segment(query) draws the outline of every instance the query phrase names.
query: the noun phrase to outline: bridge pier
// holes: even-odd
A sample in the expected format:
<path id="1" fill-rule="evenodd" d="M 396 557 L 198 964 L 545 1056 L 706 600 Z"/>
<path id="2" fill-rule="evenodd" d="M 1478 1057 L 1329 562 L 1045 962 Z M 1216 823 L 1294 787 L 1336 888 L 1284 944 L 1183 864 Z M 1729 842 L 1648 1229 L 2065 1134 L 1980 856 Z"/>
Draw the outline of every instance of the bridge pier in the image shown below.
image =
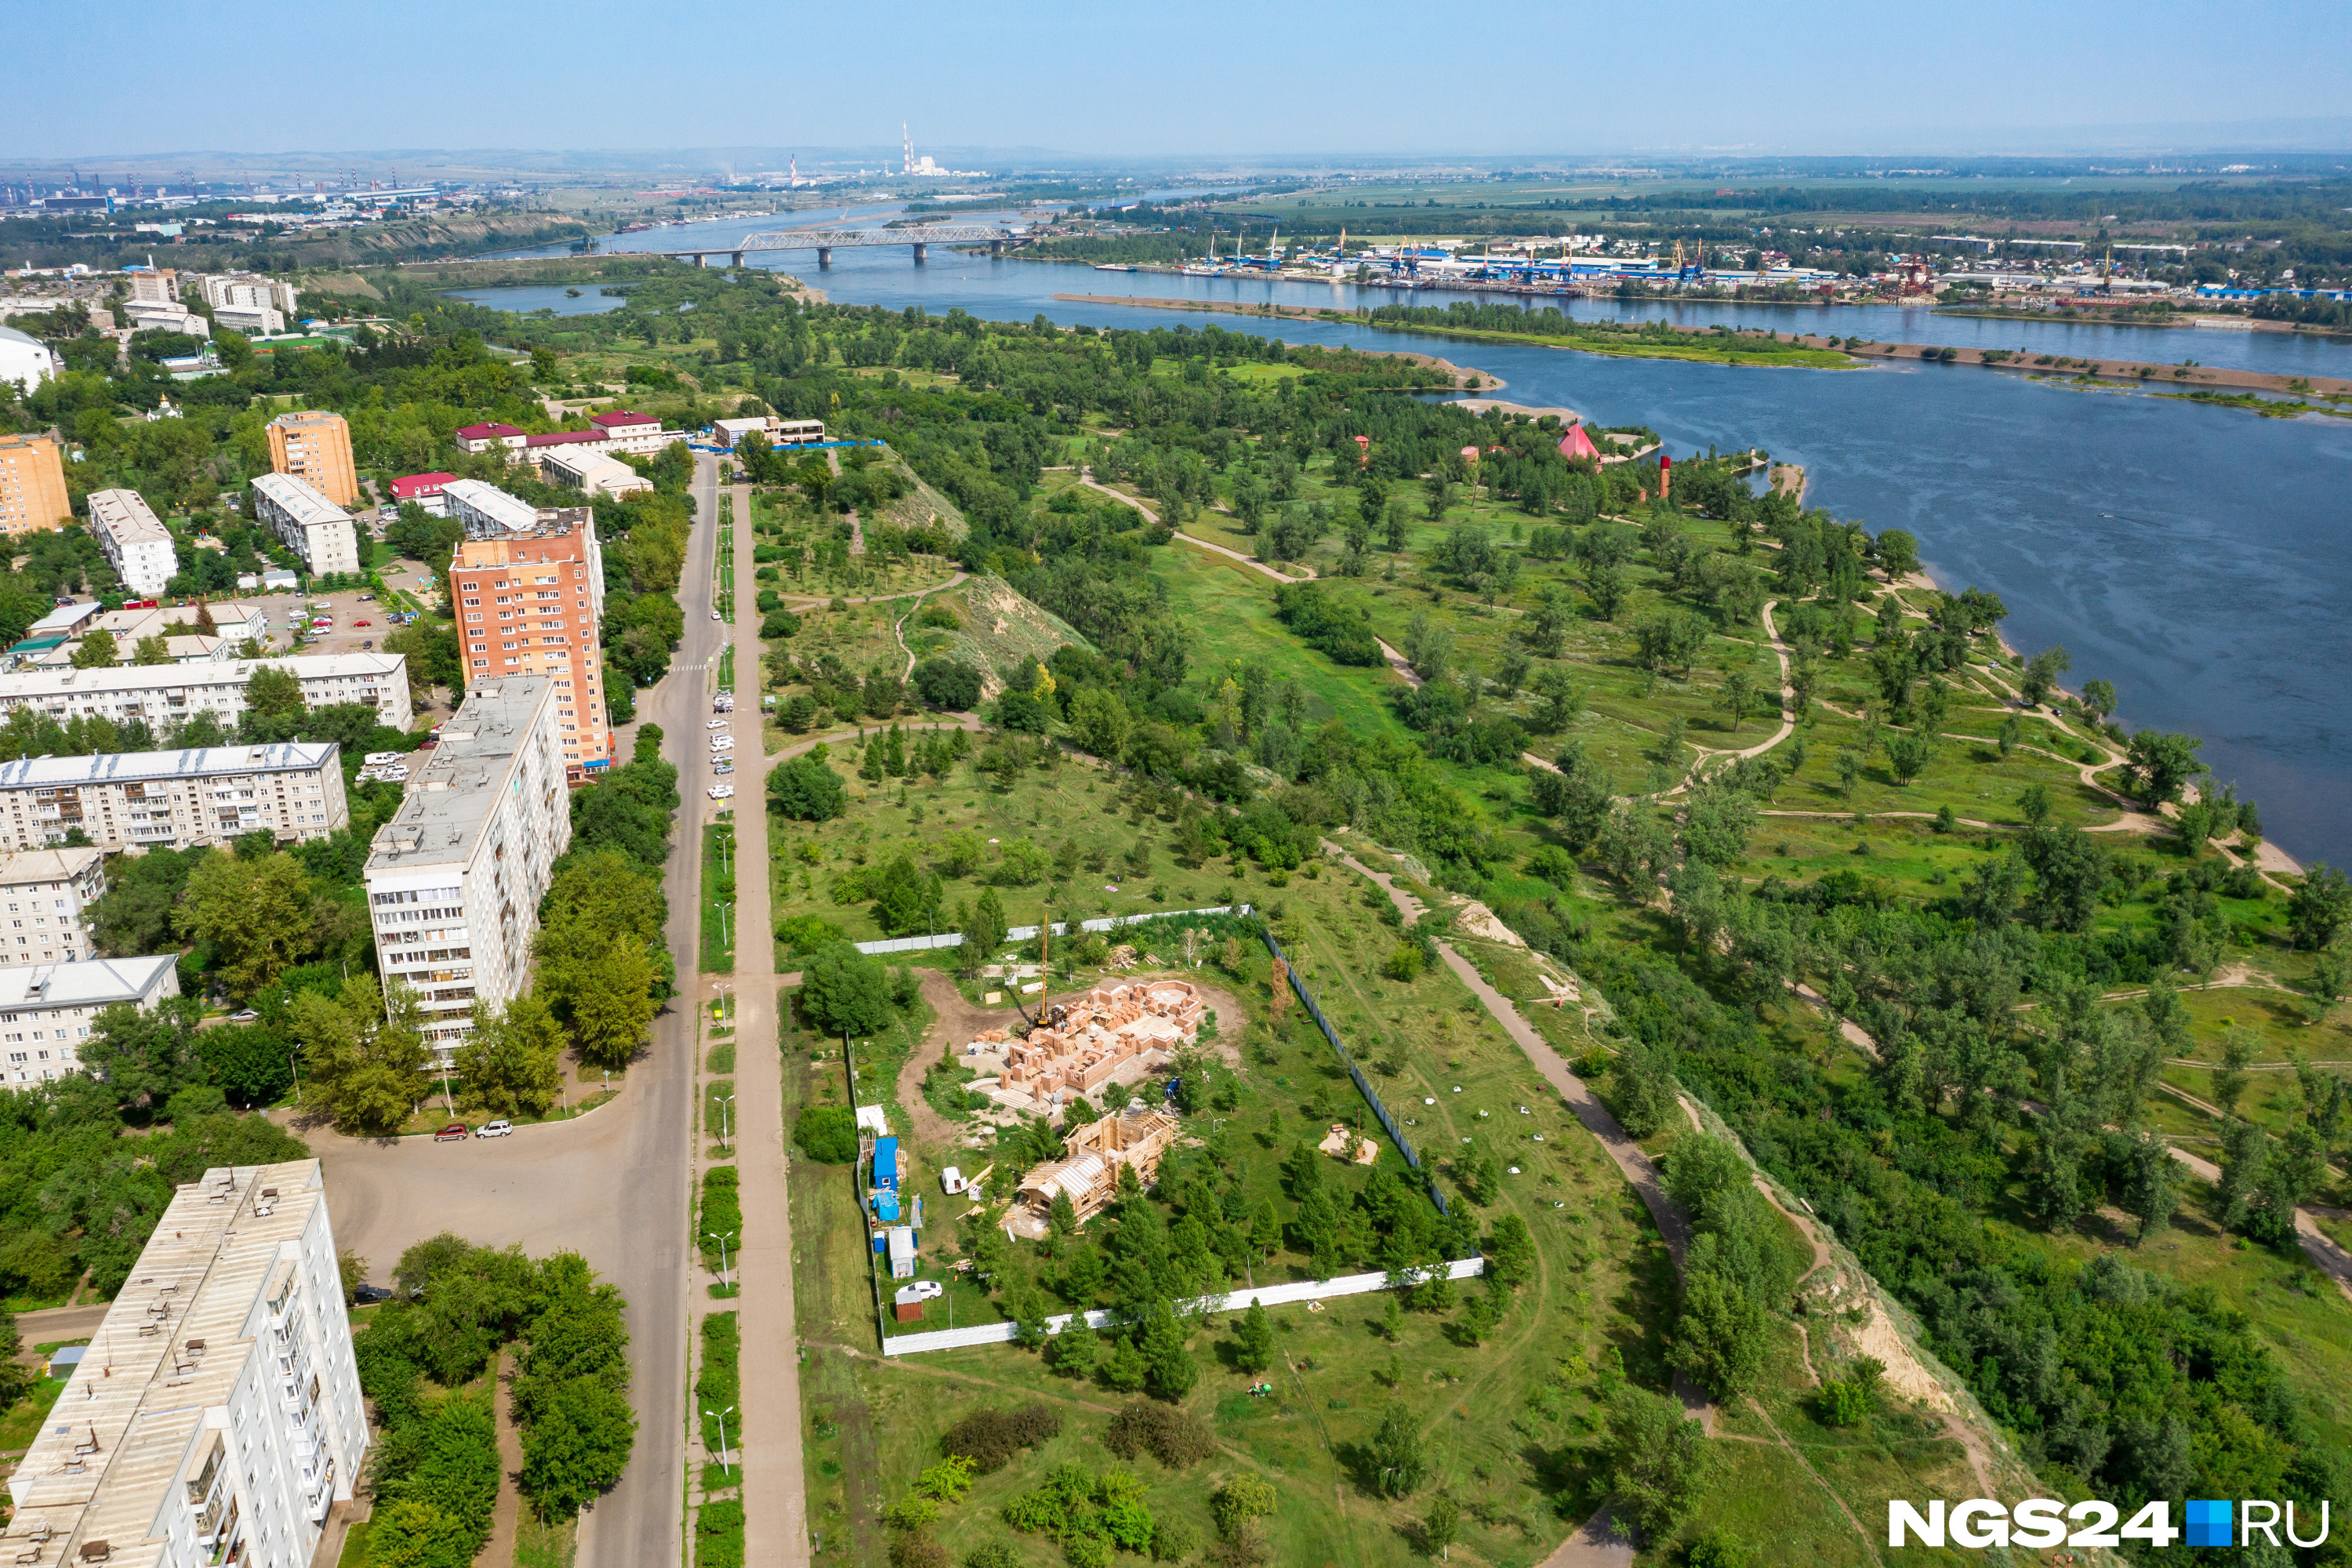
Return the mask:
<path id="1" fill-rule="evenodd" d="M 928 244 L 918 242 L 912 245 L 912 258 L 917 265 L 927 263 Z"/>
<path id="2" fill-rule="evenodd" d="M 1001 239 L 992 239 L 990 243 L 992 258 L 1002 258 L 1004 253 L 1004 242 Z"/>
<path id="3" fill-rule="evenodd" d="M 686 253 L 690 266 L 700 269 L 705 264 L 705 258 L 702 252 Z"/>
<path id="4" fill-rule="evenodd" d="M 819 268 L 822 269 L 830 268 L 832 251 L 830 247 L 819 247 L 816 251 Z"/>
<path id="5" fill-rule="evenodd" d="M 741 268 L 744 265 L 744 252 L 739 249 L 730 253 L 730 266 L 735 268 Z"/>

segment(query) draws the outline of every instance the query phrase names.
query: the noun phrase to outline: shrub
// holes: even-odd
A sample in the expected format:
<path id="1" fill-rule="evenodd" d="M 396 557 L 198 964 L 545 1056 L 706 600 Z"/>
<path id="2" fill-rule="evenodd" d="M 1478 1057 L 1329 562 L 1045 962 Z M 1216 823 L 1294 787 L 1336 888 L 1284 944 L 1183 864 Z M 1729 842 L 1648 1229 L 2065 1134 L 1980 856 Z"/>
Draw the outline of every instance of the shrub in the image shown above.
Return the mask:
<path id="1" fill-rule="evenodd" d="M 991 1542 L 975 1549 L 964 1558 L 964 1568 L 1024 1568 L 1020 1555 L 1007 1542 Z"/>
<path id="2" fill-rule="evenodd" d="M 796 635 L 801 626 L 800 618 L 789 610 L 779 608 L 765 613 L 759 636 L 763 639 L 790 638 Z"/>
<path id="3" fill-rule="evenodd" d="M 960 661 L 940 658 L 924 661 L 916 668 L 911 680 L 925 705 L 943 710 L 965 711 L 973 709 L 981 699 L 982 681 L 980 670 Z"/>
<path id="4" fill-rule="evenodd" d="M 730 1500 L 706 1503 L 697 1510 L 695 1559 L 699 1568 L 741 1568 L 745 1558 L 745 1521 L 742 1502 Z"/>
<path id="5" fill-rule="evenodd" d="M 770 796 L 776 808 L 787 817 L 812 822 L 824 822 L 841 815 L 845 807 L 845 787 L 839 776 L 824 762 L 807 753 L 782 763 L 772 772 L 768 783 Z"/>
<path id="6" fill-rule="evenodd" d="M 852 1163 L 857 1158 L 858 1142 L 854 1112 L 843 1106 L 804 1106 L 795 1121 L 794 1142 L 811 1159 L 826 1163 Z"/>
<path id="7" fill-rule="evenodd" d="M 978 1411 L 953 1425 L 940 1438 L 942 1454 L 971 1459 L 979 1474 L 991 1474 L 1003 1468 L 1022 1448 L 1040 1446 L 1059 1435 L 1063 1425 L 1060 1415 L 1043 1404 L 1032 1404 L 1009 1411 Z"/>
<path id="8" fill-rule="evenodd" d="M 1195 1416 L 1181 1409 L 1163 1405 L 1136 1403 L 1124 1407 L 1105 1432 L 1104 1444 L 1121 1459 L 1130 1459 L 1147 1450 L 1170 1468 L 1183 1468 L 1214 1453 L 1216 1442 L 1205 1426 Z"/>
<path id="9" fill-rule="evenodd" d="M 950 1559 L 946 1549 L 928 1534 L 901 1534 L 892 1541 L 888 1552 L 888 1558 L 893 1568 L 949 1568 Z"/>
<path id="10" fill-rule="evenodd" d="M 1198 1549 L 1201 1540 L 1199 1529 L 1188 1521 L 1174 1519 L 1162 1519 L 1156 1524 L 1150 1552 L 1155 1561 L 1166 1563 L 1181 1562 Z"/>
<path id="11" fill-rule="evenodd" d="M 819 916 L 804 914 L 788 918 L 776 923 L 776 937 L 797 953 L 809 953 L 845 939 L 840 929 Z"/>

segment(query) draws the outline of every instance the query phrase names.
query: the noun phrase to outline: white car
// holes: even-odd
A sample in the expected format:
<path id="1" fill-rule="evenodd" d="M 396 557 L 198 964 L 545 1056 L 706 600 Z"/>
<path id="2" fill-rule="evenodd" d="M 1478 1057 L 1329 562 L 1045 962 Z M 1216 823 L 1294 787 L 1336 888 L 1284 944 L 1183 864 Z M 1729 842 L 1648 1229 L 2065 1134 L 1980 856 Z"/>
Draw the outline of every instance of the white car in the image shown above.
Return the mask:
<path id="1" fill-rule="evenodd" d="M 713 622 L 719 622 L 722 620 L 722 616 L 720 613 L 717 608 L 711 610 L 709 617 Z"/>
<path id="2" fill-rule="evenodd" d="M 714 800 L 720 800 L 731 797 L 734 792 L 734 785 L 722 784 L 712 786 L 707 791 L 709 797 Z"/>
<path id="3" fill-rule="evenodd" d="M 910 1297 L 916 1300 L 938 1299 L 944 1294 L 944 1286 L 940 1282 L 929 1280 L 918 1280 L 900 1289 L 898 1295 Z"/>
<path id="4" fill-rule="evenodd" d="M 720 736 L 712 738 L 711 748 L 712 752 L 723 752 L 732 750 L 734 742 L 731 737 Z"/>
<path id="5" fill-rule="evenodd" d="M 706 730 L 722 730 L 730 727 L 730 721 L 724 719 L 713 719 L 706 722 Z"/>
<path id="6" fill-rule="evenodd" d="M 494 1138 L 509 1136 L 514 1130 L 510 1120 L 499 1119 L 484 1123 L 474 1131 L 474 1136 L 478 1138 Z"/>

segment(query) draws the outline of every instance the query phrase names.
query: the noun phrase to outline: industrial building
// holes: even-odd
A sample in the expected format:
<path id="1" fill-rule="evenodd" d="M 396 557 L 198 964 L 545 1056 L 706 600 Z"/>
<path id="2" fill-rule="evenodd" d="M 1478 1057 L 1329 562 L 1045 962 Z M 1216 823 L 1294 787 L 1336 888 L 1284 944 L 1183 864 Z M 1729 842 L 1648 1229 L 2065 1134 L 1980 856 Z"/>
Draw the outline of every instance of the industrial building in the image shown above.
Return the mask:
<path id="1" fill-rule="evenodd" d="M 126 488 L 94 491 L 89 496 L 89 531 L 133 597 L 158 598 L 178 568 L 171 535 L 138 492 Z"/>
<path id="2" fill-rule="evenodd" d="M 441 732 L 437 746 L 408 783 L 400 810 L 375 835 L 364 874 L 378 962 L 384 982 L 408 984 L 422 1005 L 425 1039 L 446 1068 L 469 1033 L 475 1000 L 499 1010 L 526 988 L 540 903 L 572 833 L 556 687 L 547 676 L 476 679 Z"/>
<path id="3" fill-rule="evenodd" d="M 248 833 L 268 830 L 282 844 L 325 838 L 349 823 L 339 748 L 334 742 L 284 742 L 76 756 L 52 756 L 0 763 L 0 848 L 27 849 L 61 844 L 76 828 L 106 851 L 160 847 L 175 849 L 227 843 Z"/>
<path id="4" fill-rule="evenodd" d="M 7 1483 L 15 1509 L 0 1547 L 16 1563 L 177 1568 L 215 1563 L 245 1568 L 305 1568 L 315 1557 L 333 1505 L 351 1500 L 370 1443 L 320 1163 L 314 1159 L 257 1166 L 216 1167 L 177 1189 L 62 1394 Z"/>
<path id="5" fill-rule="evenodd" d="M 302 480 L 337 507 L 351 507 L 361 499 L 347 423 L 341 416 L 326 411 L 296 411 L 280 415 L 265 426 L 273 472 Z"/>
<path id="6" fill-rule="evenodd" d="M 614 744 L 609 724 L 600 629 L 604 601 L 603 557 L 590 507 L 541 510 L 483 481 L 460 479 L 443 488 L 448 514 L 466 529 L 448 572 L 469 680 L 506 674 L 544 675 L 552 681 L 567 777 L 575 784 L 612 763 Z"/>
<path id="7" fill-rule="evenodd" d="M 89 940 L 85 925 L 88 908 L 106 892 L 102 851 L 93 846 L 0 854 L 0 908 L 5 908 L 6 925 L 0 928 L 0 966 L 77 962 L 89 952 Z"/>
<path id="8" fill-rule="evenodd" d="M 92 1032 L 94 1019 L 104 1008 L 124 1003 L 150 1010 L 166 997 L 181 994 L 177 976 L 178 952 L 121 959 L 89 959 L 73 963 L 0 967 L 0 1049 L 6 1057 L 0 1068 L 9 1088 L 20 1089 L 80 1071 L 79 1050 Z"/>
<path id="9" fill-rule="evenodd" d="M 305 479 L 279 472 L 257 476 L 251 482 L 257 518 L 279 536 L 311 574 L 356 574 L 360 568 L 354 523 L 343 508 Z"/>
<path id="10" fill-rule="evenodd" d="M 141 718 L 161 735 L 168 724 L 205 711 L 214 714 L 225 728 L 233 730 L 244 714 L 247 685 L 263 661 L 243 659 L 187 665 L 82 669 L 42 668 L 0 675 L 0 721 L 20 706 L 64 723 L 75 717 L 100 714 L 119 723 Z M 381 724 L 405 730 L 411 710 L 404 655 L 362 653 L 291 657 L 267 661 L 268 667 L 294 675 L 309 709 L 356 702 L 376 706 Z"/>
<path id="11" fill-rule="evenodd" d="M 50 437 L 37 435 L 0 435 L 0 535 L 54 530 L 71 519 L 58 446 Z"/>

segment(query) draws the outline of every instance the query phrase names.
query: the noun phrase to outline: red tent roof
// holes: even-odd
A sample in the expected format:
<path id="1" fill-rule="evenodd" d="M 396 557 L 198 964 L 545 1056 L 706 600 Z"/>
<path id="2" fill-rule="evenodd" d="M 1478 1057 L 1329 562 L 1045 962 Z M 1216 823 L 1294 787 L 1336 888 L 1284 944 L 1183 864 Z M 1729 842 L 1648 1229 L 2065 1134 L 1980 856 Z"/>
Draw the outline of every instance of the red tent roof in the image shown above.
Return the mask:
<path id="1" fill-rule="evenodd" d="M 1559 444 L 1558 450 L 1563 457 L 1570 458 L 1597 458 L 1600 455 L 1596 447 L 1580 423 L 1570 426 Z"/>

